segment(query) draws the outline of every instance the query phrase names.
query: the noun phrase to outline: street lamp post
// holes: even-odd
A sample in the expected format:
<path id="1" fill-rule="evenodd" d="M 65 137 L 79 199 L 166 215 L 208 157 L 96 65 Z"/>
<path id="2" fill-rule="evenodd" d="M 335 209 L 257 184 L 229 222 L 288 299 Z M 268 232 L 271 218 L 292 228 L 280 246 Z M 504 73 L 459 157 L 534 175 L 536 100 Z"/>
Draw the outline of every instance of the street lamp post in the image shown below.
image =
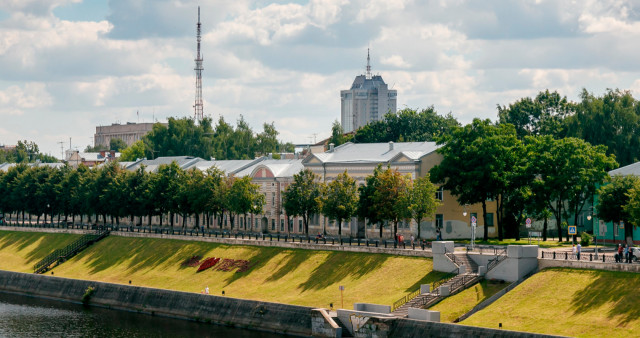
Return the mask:
<path id="1" fill-rule="evenodd" d="M 596 233 L 593 220 L 593 206 L 591 206 L 590 209 L 590 213 L 591 214 L 587 215 L 587 220 L 591 221 L 592 229 L 592 230 L 594 233 L 595 253 L 595 258 L 597 261 L 598 257 L 597 238 L 597 236 L 599 233 L 599 226 L 598 229 L 598 233 Z"/>

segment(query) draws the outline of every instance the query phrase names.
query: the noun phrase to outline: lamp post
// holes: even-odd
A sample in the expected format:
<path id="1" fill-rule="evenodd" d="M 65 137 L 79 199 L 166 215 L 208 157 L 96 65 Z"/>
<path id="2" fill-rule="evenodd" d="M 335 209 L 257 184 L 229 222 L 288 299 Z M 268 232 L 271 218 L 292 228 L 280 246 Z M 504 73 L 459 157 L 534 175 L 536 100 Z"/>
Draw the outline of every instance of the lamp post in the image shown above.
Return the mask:
<path id="1" fill-rule="evenodd" d="M 594 233 L 595 253 L 595 258 L 597 261 L 598 257 L 597 238 L 597 234 L 599 234 L 599 226 L 598 229 L 598 233 L 596 233 L 593 222 L 593 206 L 591 206 L 590 209 L 590 213 L 591 214 L 587 215 L 587 220 L 591 221 L 592 227 L 592 229 Z"/>

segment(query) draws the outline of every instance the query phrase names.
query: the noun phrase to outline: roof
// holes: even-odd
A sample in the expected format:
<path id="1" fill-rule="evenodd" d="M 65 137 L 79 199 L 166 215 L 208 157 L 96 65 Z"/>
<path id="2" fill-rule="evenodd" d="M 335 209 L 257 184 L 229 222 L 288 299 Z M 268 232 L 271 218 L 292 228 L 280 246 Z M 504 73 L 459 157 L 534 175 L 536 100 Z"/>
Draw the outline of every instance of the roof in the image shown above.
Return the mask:
<path id="1" fill-rule="evenodd" d="M 30 167 L 45 166 L 53 168 L 60 168 L 65 166 L 65 164 L 63 163 L 58 162 L 52 163 L 41 163 L 38 162 L 34 163 L 25 163 Z M 9 170 L 11 168 L 16 166 L 18 164 L 14 163 L 0 163 L 0 170 L 5 172 Z"/>
<path id="2" fill-rule="evenodd" d="M 267 159 L 262 161 L 244 169 L 244 170 L 238 172 L 236 176 L 253 176 L 256 171 L 262 168 L 266 168 L 273 174 L 274 178 L 293 177 L 294 174 L 296 174 L 304 169 L 301 159 Z"/>
<path id="3" fill-rule="evenodd" d="M 366 75 L 358 75 L 354 80 L 350 90 L 358 89 L 362 89 L 373 90 L 378 88 L 381 86 L 386 85 L 384 81 L 380 75 L 376 75 L 367 80 Z"/>
<path id="4" fill-rule="evenodd" d="M 322 153 L 309 155 L 315 157 L 323 163 L 380 163 L 393 161 L 398 157 L 403 155 L 411 160 L 417 161 L 422 157 L 437 150 L 440 146 L 433 142 L 425 142 L 373 143 L 353 143 L 349 142 L 338 147 L 334 148 L 333 152 L 329 151 Z M 304 163 L 306 163 L 310 157 L 306 158 Z"/>
<path id="5" fill-rule="evenodd" d="M 196 163 L 200 162 L 205 160 L 198 157 L 184 156 L 175 156 L 171 157 L 159 157 L 155 159 L 151 160 L 143 160 L 137 161 L 130 165 L 125 167 L 128 170 L 137 170 L 141 165 L 145 165 L 145 170 L 148 172 L 155 172 L 160 165 L 168 165 L 172 163 L 172 162 L 176 162 L 180 168 L 184 169 L 192 166 Z"/>
<path id="6" fill-rule="evenodd" d="M 185 169 L 195 168 L 201 171 L 205 171 L 211 167 L 215 167 L 229 175 L 235 174 L 240 171 L 264 160 L 264 157 L 262 157 L 252 160 L 220 160 L 206 161 L 204 160 L 196 163 Z"/>
<path id="7" fill-rule="evenodd" d="M 638 162 L 631 164 L 608 172 L 610 176 L 620 175 L 624 176 L 631 175 L 640 176 L 640 162 Z"/>

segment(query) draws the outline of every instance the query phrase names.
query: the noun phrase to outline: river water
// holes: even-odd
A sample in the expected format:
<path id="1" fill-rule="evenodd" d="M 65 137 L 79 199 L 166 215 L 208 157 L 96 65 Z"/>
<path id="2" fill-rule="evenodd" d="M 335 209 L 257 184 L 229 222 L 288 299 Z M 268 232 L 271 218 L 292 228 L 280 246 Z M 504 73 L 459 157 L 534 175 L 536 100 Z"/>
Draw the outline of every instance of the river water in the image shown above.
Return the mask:
<path id="1" fill-rule="evenodd" d="M 0 293 L 0 337 L 241 337 L 263 337 L 268 338 L 280 336 L 274 334 L 227 327 L 148 315 L 93 307 L 89 308 L 75 304 L 4 293 Z"/>

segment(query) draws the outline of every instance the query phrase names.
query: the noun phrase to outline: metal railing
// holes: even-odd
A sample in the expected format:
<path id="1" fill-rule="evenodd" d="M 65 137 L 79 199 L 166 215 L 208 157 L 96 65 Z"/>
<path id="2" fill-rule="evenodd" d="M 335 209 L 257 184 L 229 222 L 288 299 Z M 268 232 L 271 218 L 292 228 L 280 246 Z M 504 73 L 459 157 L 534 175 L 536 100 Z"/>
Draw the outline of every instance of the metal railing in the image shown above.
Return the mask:
<path id="1" fill-rule="evenodd" d="M 502 261 L 507 258 L 507 249 L 505 248 L 499 251 L 496 251 L 496 257 L 490 260 L 488 264 L 487 265 L 487 272 L 491 270 L 497 266 Z"/>
<path id="2" fill-rule="evenodd" d="M 109 234 L 109 230 L 99 230 L 97 234 L 93 234 L 83 235 L 82 237 L 66 247 L 62 249 L 57 249 L 34 265 L 34 273 L 41 273 L 46 271 L 52 264 L 71 257 L 81 250 L 95 242 L 105 237 Z"/>
<path id="3" fill-rule="evenodd" d="M 419 295 L 420 295 L 420 289 L 417 290 L 409 294 L 404 296 L 393 303 L 391 311 L 392 312 L 396 311 L 399 308 Z"/>
<path id="4" fill-rule="evenodd" d="M 609 263 L 623 263 L 627 261 L 623 254 L 621 259 L 616 260 L 616 254 L 612 254 L 598 253 L 597 258 L 594 253 L 580 253 L 580 261 L 587 261 Z M 562 251 L 541 251 L 541 259 L 564 260 L 578 260 L 577 254 L 573 254 L 572 252 Z M 636 257 L 632 255 L 631 262 L 637 262 Z"/>

